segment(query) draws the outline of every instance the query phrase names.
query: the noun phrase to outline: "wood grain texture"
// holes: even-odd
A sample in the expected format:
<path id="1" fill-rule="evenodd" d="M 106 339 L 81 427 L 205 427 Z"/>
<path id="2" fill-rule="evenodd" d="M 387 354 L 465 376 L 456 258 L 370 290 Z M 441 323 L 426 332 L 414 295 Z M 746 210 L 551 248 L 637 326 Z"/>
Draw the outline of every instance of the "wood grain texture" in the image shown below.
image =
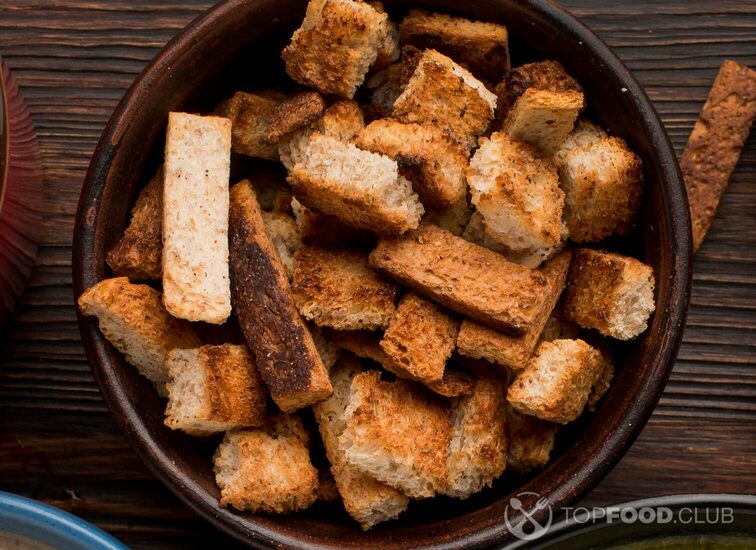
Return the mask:
<path id="1" fill-rule="evenodd" d="M 13 71 L 29 107 L 39 137 L 46 183 L 42 242 L 31 281 L 10 323 L 0 333 L 0 488 L 45 500 L 89 519 L 136 548 L 194 548 L 230 542 L 188 511 L 148 472 L 113 425 L 92 378 L 79 338 L 71 290 L 71 234 L 80 188 L 93 148 L 113 108 L 137 74 L 167 40 L 211 4 L 205 1 L 114 0 L 105 2 L 73 0 L 11 0 L 0 5 L 0 51 Z M 692 300 L 684 342 L 670 382 L 655 415 L 627 456 L 585 502 L 603 504 L 662 494 L 705 491 L 756 492 L 756 246 L 756 137 L 750 136 L 710 233 L 695 261 Z M 631 68 L 656 105 L 678 152 L 682 150 L 722 59 L 727 58 L 756 67 L 756 3 L 739 0 L 685 0 L 621 2 L 617 0 L 569 0 L 562 3 L 604 39 Z"/>

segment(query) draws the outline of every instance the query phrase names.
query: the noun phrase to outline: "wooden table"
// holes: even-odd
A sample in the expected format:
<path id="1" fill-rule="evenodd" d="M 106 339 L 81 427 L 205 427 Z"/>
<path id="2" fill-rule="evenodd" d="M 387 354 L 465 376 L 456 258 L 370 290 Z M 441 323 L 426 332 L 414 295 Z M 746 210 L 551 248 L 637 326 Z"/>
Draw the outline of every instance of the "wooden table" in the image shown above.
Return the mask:
<path id="1" fill-rule="evenodd" d="M 95 144 L 113 108 L 134 78 L 167 40 L 211 4 L 201 0 L 111 0 L 107 2 L 66 0 L 10 0 L 0 5 L 0 51 L 12 69 L 28 103 L 38 134 L 45 166 L 46 206 L 42 243 L 33 277 L 13 319 L 0 335 L 0 488 L 52 503 L 92 521 L 135 548 L 190 548 L 230 542 L 188 510 L 146 470 L 112 422 L 90 373 L 80 342 L 71 293 L 71 242 L 75 212 L 82 180 Z M 627 456 L 584 502 L 593 506 L 664 494 L 703 492 L 756 493 L 756 153 L 756 138 L 750 137 L 709 237 L 695 261 L 693 292 L 685 338 L 670 381 L 658 409 Z M 570 0 L 563 3 L 613 47 L 646 88 L 661 115 L 677 150 L 681 152 L 720 63 L 726 58 L 756 67 L 756 3 L 732 0 L 681 0 L 655 1 Z"/>

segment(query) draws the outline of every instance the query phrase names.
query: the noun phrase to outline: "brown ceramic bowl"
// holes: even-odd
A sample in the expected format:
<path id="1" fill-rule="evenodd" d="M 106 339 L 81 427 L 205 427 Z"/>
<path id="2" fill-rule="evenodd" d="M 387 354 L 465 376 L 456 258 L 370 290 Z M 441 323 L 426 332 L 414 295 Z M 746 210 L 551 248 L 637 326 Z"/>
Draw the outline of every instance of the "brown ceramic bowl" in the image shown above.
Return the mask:
<path id="1" fill-rule="evenodd" d="M 595 35 L 563 10 L 546 0 L 482 0 L 462 3 L 451 0 L 384 1 L 391 15 L 399 15 L 409 7 L 421 7 L 505 23 L 510 29 L 515 65 L 529 59 L 557 58 L 584 86 L 595 117 L 614 134 L 623 137 L 643 159 L 646 189 L 642 218 L 633 237 L 612 244 L 641 258 L 655 268 L 657 309 L 644 336 L 617 349 L 619 372 L 612 387 L 595 414 L 585 416 L 562 432 L 549 466 L 525 480 L 506 474 L 493 488 L 464 501 L 440 498 L 413 503 L 402 517 L 363 534 L 338 507 L 318 504 L 306 512 L 281 517 L 248 514 L 220 508 L 210 460 L 211 446 L 163 427 L 163 406 L 152 388 L 100 335 L 95 321 L 79 318 L 83 339 L 96 379 L 113 414 L 148 467 L 186 503 L 219 528 L 254 546 L 270 545 L 322 548 L 485 546 L 504 542 L 509 537 L 504 520 L 509 497 L 525 490 L 546 497 L 554 509 L 573 503 L 595 486 L 629 448 L 654 409 L 668 377 L 679 343 L 687 306 L 690 276 L 690 236 L 688 208 L 674 152 L 658 117 L 642 89 L 618 59 Z M 284 77 L 279 52 L 303 17 L 306 0 L 228 0 L 211 9 L 170 42 L 135 82 L 114 113 L 95 152 L 82 193 L 76 225 L 74 261 L 76 295 L 110 274 L 103 258 L 122 233 L 134 198 L 160 161 L 168 112 L 175 110 L 206 111 L 237 88 L 251 90 L 279 82 Z"/>

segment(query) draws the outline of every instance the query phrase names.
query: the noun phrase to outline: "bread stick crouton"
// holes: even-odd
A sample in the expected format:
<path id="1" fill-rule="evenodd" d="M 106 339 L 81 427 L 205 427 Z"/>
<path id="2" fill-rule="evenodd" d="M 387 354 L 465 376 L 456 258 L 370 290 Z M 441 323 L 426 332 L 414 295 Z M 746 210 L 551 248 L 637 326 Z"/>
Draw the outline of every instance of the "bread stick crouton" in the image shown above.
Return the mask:
<path id="1" fill-rule="evenodd" d="M 106 261 L 116 275 L 126 276 L 134 280 L 160 280 L 162 276 L 163 171 L 162 166 L 139 195 L 135 205 L 131 212 L 131 220 L 122 237 L 119 241 L 107 254 Z"/>
<path id="2" fill-rule="evenodd" d="M 276 104 L 271 114 L 268 126 L 268 140 L 272 143 L 277 143 L 282 137 L 308 125 L 314 122 L 322 116 L 326 106 L 325 102 L 322 96 L 316 92 L 308 91 L 291 96 Z"/>
<path id="3" fill-rule="evenodd" d="M 260 376 L 251 353 L 246 345 L 226 345 L 215 346 L 209 345 L 193 349 L 174 349 L 167 354 L 166 363 L 170 381 L 167 386 L 169 399 L 166 411 L 165 424 L 172 429 L 200 436 L 245 427 L 262 426 L 265 420 L 268 394 Z"/>
<path id="4" fill-rule="evenodd" d="M 482 216 L 488 235 L 514 252 L 548 249 L 559 246 L 566 235 L 566 228 L 562 220 L 564 204 L 564 192 L 559 188 L 557 170 L 551 161 L 540 157 L 530 145 L 513 139 L 502 133 L 493 133 L 489 139 L 481 139 L 481 146 L 472 158 L 468 172 L 468 180 L 473 202 Z"/>
<path id="5" fill-rule="evenodd" d="M 376 239 L 371 232 L 349 226 L 338 218 L 312 211 L 294 198 L 291 202 L 300 236 L 303 243 L 326 248 L 361 248 L 374 246 Z"/>
<path id="6" fill-rule="evenodd" d="M 492 119 L 496 105 L 496 96 L 470 73 L 450 59 L 434 50 L 425 50 L 420 58 L 414 73 L 403 92 L 395 102 L 392 114 L 393 118 L 405 123 L 417 123 L 435 126 L 447 132 L 452 139 L 468 150 L 475 146 L 477 138 L 486 131 Z"/>
<path id="7" fill-rule="evenodd" d="M 617 254 L 587 249 L 580 249 L 575 252 L 569 276 L 564 309 L 565 315 L 583 328 L 594 328 L 604 335 L 623 340 L 631 340 L 646 330 L 649 317 L 654 310 L 654 274 L 652 268 L 635 259 Z"/>
<path id="8" fill-rule="evenodd" d="M 459 322 L 437 305 L 409 291 L 401 300 L 380 343 L 381 347 L 388 356 L 414 378 L 427 383 L 439 382 L 443 379 L 446 362 L 454 350 Z"/>
<path id="9" fill-rule="evenodd" d="M 302 245 L 302 243 L 295 220 L 287 214 L 276 211 L 271 212 L 262 212 L 263 220 L 267 231 L 278 252 L 290 282 L 292 278 L 294 270 L 294 254 Z"/>
<path id="10" fill-rule="evenodd" d="M 311 462 L 309 454 L 309 437 L 300 418 L 293 415 L 280 415 L 269 420 L 263 428 L 227 432 L 213 458 L 216 481 L 221 490 L 220 506 L 231 506 L 241 511 L 277 513 L 281 514 L 304 509 L 311 505 L 318 498 L 318 472 Z"/>
<path id="11" fill-rule="evenodd" d="M 288 75 L 294 80 L 306 86 L 312 87 L 325 94 L 332 94 L 351 99 L 364 80 L 369 68 L 376 61 L 381 50 L 385 53 L 390 28 L 387 14 L 381 13 L 367 3 L 351 0 L 310 0 L 304 21 L 299 29 L 294 32 L 290 44 L 281 52 Z"/>
<path id="12" fill-rule="evenodd" d="M 479 79 L 488 82 L 498 82 L 509 68 L 508 32 L 505 26 L 493 23 L 477 21 L 414 9 L 403 19 L 400 28 L 400 45 L 413 45 L 421 50 L 434 49 L 450 57 L 466 68 Z"/>
<path id="13" fill-rule="evenodd" d="M 178 348 L 195 348 L 202 344 L 189 323 L 170 316 L 163 306 L 160 293 L 149 286 L 141 284 L 131 284 L 126 276 L 101 281 L 83 293 L 78 300 L 78 307 L 83 315 L 97 317 L 101 333 L 119 352 L 123 353 L 128 363 L 134 366 L 155 385 L 160 395 L 166 395 L 165 383 L 169 379 L 165 364 L 165 358 L 169 351 Z"/>
<path id="14" fill-rule="evenodd" d="M 535 417 L 522 414 L 509 405 L 507 412 L 508 445 L 507 468 L 518 473 L 524 473 L 545 466 L 548 462 L 551 453 L 553 449 L 558 425 Z"/>
<path id="15" fill-rule="evenodd" d="M 325 135 L 314 134 L 303 158 L 294 167 L 288 176 L 297 200 L 309 208 L 324 214 L 335 216 L 352 226 L 385 234 L 399 234 L 417 227 L 424 209 L 408 180 L 400 176 L 396 162 L 385 156 L 360 150 L 355 146 Z"/>
<path id="16" fill-rule="evenodd" d="M 231 120 L 224 118 L 199 116 L 172 112 L 169 116 L 165 150 L 165 171 L 163 205 L 163 301 L 170 315 L 192 321 L 203 321 L 214 324 L 222 324 L 231 313 L 228 258 L 228 228 L 230 151 L 231 143 Z"/>
<path id="17" fill-rule="evenodd" d="M 371 122 L 355 139 L 355 144 L 361 149 L 385 155 L 397 161 L 402 175 L 410 180 L 423 205 L 437 207 L 449 207 L 466 196 L 466 180 L 467 154 L 441 130 L 435 127 L 416 124 L 405 124 L 389 119 Z"/>
<path id="18" fill-rule="evenodd" d="M 346 410 L 350 400 L 352 380 L 363 371 L 359 361 L 352 356 L 344 356 L 334 367 L 331 373 L 334 392 L 329 398 L 313 406 L 313 410 L 337 487 L 347 512 L 366 530 L 381 522 L 396 518 L 407 507 L 409 500 L 405 494 L 389 486 L 362 472 L 347 461 L 344 451 L 339 447 L 339 439 L 346 427 Z"/>
<path id="19" fill-rule="evenodd" d="M 232 121 L 232 151 L 237 154 L 277 161 L 278 157 L 277 145 L 268 138 L 270 122 L 277 105 L 287 97 L 282 92 L 275 90 L 267 90 L 255 93 L 238 92 L 219 106 L 216 112 L 219 116 L 227 118 Z"/>
<path id="20" fill-rule="evenodd" d="M 260 209 L 251 186 L 248 182 L 242 182 L 231 188 L 230 228 L 231 287 L 234 309 L 243 333 L 253 353 L 262 378 L 279 408 L 287 413 L 309 405 L 327 397 L 332 390 L 327 372 L 310 333 L 300 316 L 293 300 L 285 270 L 273 243 L 267 233 Z"/>
<path id="21" fill-rule="evenodd" d="M 469 223 L 473 214 L 473 210 L 466 196 L 446 208 L 427 208 L 422 221 L 425 223 L 436 225 L 448 231 L 457 236 L 461 236 Z"/>
<path id="22" fill-rule="evenodd" d="M 344 450 L 347 461 L 362 471 L 414 498 L 427 498 L 443 490 L 446 484 L 446 460 L 451 437 L 449 406 L 430 394 L 418 391 L 400 378 L 393 382 L 382 381 L 378 370 L 356 375 L 352 382 L 350 398 L 346 413 L 346 426 L 339 440 L 339 446 Z"/>
<path id="23" fill-rule="evenodd" d="M 341 330 L 377 329 L 387 326 L 395 309 L 394 301 L 397 293 L 397 286 L 383 279 L 368 265 L 367 255 L 357 251 L 343 250 L 331 250 L 305 246 L 295 254 L 295 269 L 292 290 L 293 296 L 301 314 L 319 326 L 327 326 Z"/>

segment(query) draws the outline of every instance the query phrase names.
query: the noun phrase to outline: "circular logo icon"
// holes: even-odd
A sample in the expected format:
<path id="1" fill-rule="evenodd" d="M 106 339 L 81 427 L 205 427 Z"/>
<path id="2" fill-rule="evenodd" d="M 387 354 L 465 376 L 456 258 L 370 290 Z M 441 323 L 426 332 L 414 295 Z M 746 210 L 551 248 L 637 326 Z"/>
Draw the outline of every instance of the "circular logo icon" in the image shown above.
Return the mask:
<path id="1" fill-rule="evenodd" d="M 531 541 L 538 539 L 546 533 L 551 525 L 553 519 L 551 506 L 549 504 L 548 500 L 533 492 L 521 492 L 517 496 L 510 498 L 509 503 L 505 509 L 505 523 L 510 533 L 520 540 Z M 549 510 L 547 520 L 542 523 L 534 517 L 537 513 L 545 509 Z M 527 508 L 523 501 L 531 501 L 535 499 L 535 504 Z"/>

